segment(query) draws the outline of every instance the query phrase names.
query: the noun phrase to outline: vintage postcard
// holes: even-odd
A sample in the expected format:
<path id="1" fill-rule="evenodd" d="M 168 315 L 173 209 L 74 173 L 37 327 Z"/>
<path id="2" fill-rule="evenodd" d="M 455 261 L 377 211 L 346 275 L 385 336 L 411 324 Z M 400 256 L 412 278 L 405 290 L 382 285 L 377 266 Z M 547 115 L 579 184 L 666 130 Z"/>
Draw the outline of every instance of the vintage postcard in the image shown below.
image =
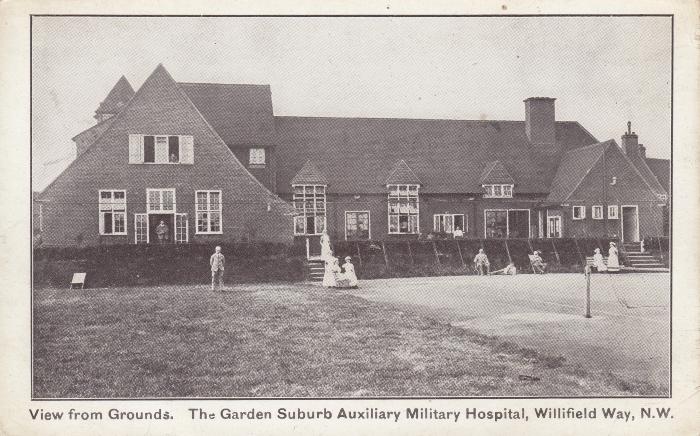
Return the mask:
<path id="1" fill-rule="evenodd" d="M 474 5 L 456 4 L 438 11 L 389 4 L 364 8 L 287 10 L 183 5 L 0 4 L 3 68 L 2 127 L 5 156 L 2 191 L 6 219 L 3 230 L 3 403 L 0 424 L 2 434 L 409 434 L 522 433 L 697 434 L 699 417 L 697 230 L 698 3 L 680 1 L 623 8 L 597 2 L 570 9 L 551 3 Z"/>

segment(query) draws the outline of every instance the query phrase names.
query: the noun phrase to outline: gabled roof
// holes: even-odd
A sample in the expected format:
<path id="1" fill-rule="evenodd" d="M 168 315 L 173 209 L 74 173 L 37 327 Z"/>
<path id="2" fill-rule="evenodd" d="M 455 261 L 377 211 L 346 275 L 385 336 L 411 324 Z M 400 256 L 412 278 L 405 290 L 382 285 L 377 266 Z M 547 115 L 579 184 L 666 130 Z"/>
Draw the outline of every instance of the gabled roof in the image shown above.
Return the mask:
<path id="1" fill-rule="evenodd" d="M 500 161 L 517 184 L 516 193 L 548 193 L 560 156 L 543 157 L 536 154 L 527 138 L 524 121 L 489 121 L 351 118 L 328 118 L 275 116 L 275 127 L 278 145 L 275 151 L 277 165 L 276 186 L 279 193 L 291 193 L 291 181 L 307 160 L 312 159 L 327 178 L 334 193 L 385 193 L 387 180 L 396 162 L 403 159 L 421 183 L 421 193 L 482 193 L 481 174 L 487 162 Z M 563 151 L 599 142 L 576 122 L 556 122 L 556 139 Z"/>
<path id="2" fill-rule="evenodd" d="M 547 199 L 549 201 L 565 201 L 569 198 L 599 160 L 610 145 L 615 145 L 614 139 L 569 151 L 563 156 L 555 177 L 552 183 L 550 192 Z"/>
<path id="3" fill-rule="evenodd" d="M 402 159 L 397 161 L 390 173 L 385 182 L 386 185 L 397 184 L 415 184 L 420 185 L 421 181 L 410 168 L 406 162 Z"/>
<path id="4" fill-rule="evenodd" d="M 301 185 L 305 184 L 328 185 L 328 180 L 324 177 L 311 160 L 307 160 L 303 167 L 299 171 L 294 177 L 291 182 L 292 185 Z"/>
<path id="5" fill-rule="evenodd" d="M 226 84 L 198 83 L 178 83 L 208 122 L 230 148 L 257 146 L 269 146 L 274 144 L 275 134 L 270 85 Z"/>
<path id="6" fill-rule="evenodd" d="M 633 155 L 627 155 L 628 159 L 632 162 L 642 177 L 649 186 L 654 194 L 658 197 L 662 196 L 667 194 L 665 189 L 661 185 L 652 171 L 647 165 L 645 161 L 646 159 L 642 158 L 638 153 Z"/>
<path id="7" fill-rule="evenodd" d="M 670 173 L 671 167 L 669 159 L 647 158 L 645 160 L 647 165 L 651 171 L 654 175 L 661 186 L 667 193 L 670 192 Z"/>
<path id="8" fill-rule="evenodd" d="M 104 101 L 103 100 L 95 111 L 96 117 L 100 114 L 118 114 L 133 96 L 134 96 L 135 92 L 125 76 L 123 74 L 108 94 Z"/>
<path id="9" fill-rule="evenodd" d="M 503 164 L 499 161 L 487 162 L 487 164 L 482 172 L 480 180 L 481 184 L 514 184 L 514 180 Z"/>

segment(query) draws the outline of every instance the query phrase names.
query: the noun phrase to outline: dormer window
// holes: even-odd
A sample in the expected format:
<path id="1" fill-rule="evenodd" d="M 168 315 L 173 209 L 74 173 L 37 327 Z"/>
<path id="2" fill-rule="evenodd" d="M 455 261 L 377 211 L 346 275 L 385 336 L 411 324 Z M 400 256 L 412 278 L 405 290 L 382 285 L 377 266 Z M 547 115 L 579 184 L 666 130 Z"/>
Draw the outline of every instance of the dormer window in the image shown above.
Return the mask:
<path id="1" fill-rule="evenodd" d="M 249 166 L 262 166 L 266 165 L 266 153 L 264 148 L 251 148 L 249 151 Z"/>
<path id="2" fill-rule="evenodd" d="M 513 194 L 513 184 L 486 184 L 481 186 L 485 187 L 484 188 L 484 198 L 512 198 Z"/>
<path id="3" fill-rule="evenodd" d="M 419 185 L 414 184 L 408 185 L 402 184 L 400 185 L 388 185 L 388 214 L 389 234 L 415 234 L 419 233 Z"/>

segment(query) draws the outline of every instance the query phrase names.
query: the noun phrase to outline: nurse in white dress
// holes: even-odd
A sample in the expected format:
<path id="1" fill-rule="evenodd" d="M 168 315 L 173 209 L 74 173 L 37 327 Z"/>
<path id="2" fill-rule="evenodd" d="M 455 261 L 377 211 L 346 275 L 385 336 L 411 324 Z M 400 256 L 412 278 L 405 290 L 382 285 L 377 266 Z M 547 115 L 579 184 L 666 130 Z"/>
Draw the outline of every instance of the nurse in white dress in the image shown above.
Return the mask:
<path id="1" fill-rule="evenodd" d="M 344 278 L 347 280 L 350 287 L 358 287 L 358 280 L 355 271 L 354 266 L 351 261 L 353 259 L 349 256 L 347 256 L 343 265 L 344 274 Z"/>
<path id="2" fill-rule="evenodd" d="M 607 271 L 607 267 L 605 263 L 604 264 L 603 256 L 601 253 L 599 247 L 594 250 L 593 262 L 596 269 L 599 272 Z"/>
<path id="3" fill-rule="evenodd" d="M 618 250 L 614 242 L 610 242 L 610 244 L 607 268 L 609 272 L 618 272 L 620 269 L 618 254 Z"/>
<path id="4" fill-rule="evenodd" d="M 333 253 L 331 248 L 329 236 L 328 235 L 326 229 L 324 229 L 321 236 L 320 240 L 321 248 L 321 255 L 322 259 L 327 260 L 331 258 Z"/>
<path id="5" fill-rule="evenodd" d="M 325 259 L 325 266 L 324 277 L 322 282 L 322 286 L 327 287 L 337 287 L 337 274 L 341 271 L 338 262 L 337 258 L 331 256 Z"/>

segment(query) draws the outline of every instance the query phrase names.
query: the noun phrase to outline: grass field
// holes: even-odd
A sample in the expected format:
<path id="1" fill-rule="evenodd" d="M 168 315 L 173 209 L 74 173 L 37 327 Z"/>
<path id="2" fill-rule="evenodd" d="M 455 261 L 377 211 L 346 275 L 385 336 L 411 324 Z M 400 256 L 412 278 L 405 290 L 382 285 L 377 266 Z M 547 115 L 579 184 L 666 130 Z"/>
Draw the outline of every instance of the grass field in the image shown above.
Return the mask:
<path id="1" fill-rule="evenodd" d="M 225 397 L 482 396 L 616 396 L 651 394 L 654 388 L 647 383 L 621 378 L 607 371 L 591 371 L 578 364 L 570 363 L 560 354 L 545 353 L 519 343 L 454 326 L 412 308 L 388 302 L 372 301 L 341 291 L 327 291 L 314 285 L 245 285 L 214 294 L 204 286 L 96 289 L 87 290 L 43 289 L 34 290 L 34 397 L 41 398 Z M 373 281 L 366 292 L 376 292 L 378 286 L 402 288 L 401 282 Z"/>

